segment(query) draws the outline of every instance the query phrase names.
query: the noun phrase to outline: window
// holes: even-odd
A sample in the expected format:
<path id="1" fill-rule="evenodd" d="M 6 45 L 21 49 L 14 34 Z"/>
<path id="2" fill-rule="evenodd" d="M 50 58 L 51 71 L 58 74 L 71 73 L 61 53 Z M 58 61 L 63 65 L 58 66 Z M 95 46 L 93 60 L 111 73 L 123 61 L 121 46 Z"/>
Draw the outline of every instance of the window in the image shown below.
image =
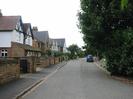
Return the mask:
<path id="1" fill-rule="evenodd" d="M 6 51 L 8 50 L 2 49 L 1 52 L 1 56 L 3 57 L 7 57 L 8 52 Z"/>

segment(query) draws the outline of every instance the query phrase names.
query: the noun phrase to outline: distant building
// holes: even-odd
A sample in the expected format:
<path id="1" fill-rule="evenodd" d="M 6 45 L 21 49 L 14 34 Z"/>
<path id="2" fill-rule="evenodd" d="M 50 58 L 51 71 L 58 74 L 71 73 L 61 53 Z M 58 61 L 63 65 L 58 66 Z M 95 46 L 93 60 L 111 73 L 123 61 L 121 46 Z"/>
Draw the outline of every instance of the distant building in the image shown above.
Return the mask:
<path id="1" fill-rule="evenodd" d="M 50 39 L 51 43 L 51 50 L 57 52 L 58 52 L 58 44 L 56 40 L 52 39 Z"/>
<path id="2" fill-rule="evenodd" d="M 67 49 L 66 51 L 66 45 L 65 38 L 60 38 L 58 39 L 51 39 L 52 41 L 52 47 L 51 47 L 53 51 L 58 51 L 59 52 L 66 53 Z"/>
<path id="3" fill-rule="evenodd" d="M 33 28 L 33 33 L 34 37 L 38 42 L 39 40 L 38 44 L 38 48 L 39 46 L 41 50 L 43 54 L 44 53 L 49 50 L 50 50 L 50 46 L 51 48 L 50 44 L 50 40 L 49 36 L 48 31 L 38 31 L 38 29 L 37 28 Z"/>

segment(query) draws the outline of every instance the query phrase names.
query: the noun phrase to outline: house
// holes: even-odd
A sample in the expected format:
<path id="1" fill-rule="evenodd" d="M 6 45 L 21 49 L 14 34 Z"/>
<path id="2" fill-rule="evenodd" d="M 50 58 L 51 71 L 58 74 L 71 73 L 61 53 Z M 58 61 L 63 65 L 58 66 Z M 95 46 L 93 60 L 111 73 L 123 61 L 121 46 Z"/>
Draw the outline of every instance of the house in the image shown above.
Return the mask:
<path id="1" fill-rule="evenodd" d="M 34 52 L 37 52 L 41 50 L 37 49 L 34 49 L 32 46 L 32 41 L 33 37 L 31 26 L 29 23 L 23 24 L 21 16 L 3 16 L 1 12 L 0 13 L 0 57 L 18 57 L 31 56 L 35 54 Z"/>
<path id="2" fill-rule="evenodd" d="M 23 34 L 23 25 L 22 21 L 21 16 L 3 16 L 1 13 L 0 15 L 0 57 L 11 57 L 13 53 L 12 52 L 12 42 L 16 42 L 17 43 L 23 44 L 24 35 Z"/>
<path id="3" fill-rule="evenodd" d="M 51 50 L 54 52 L 58 52 L 58 44 L 56 40 L 52 39 L 50 39 L 51 43 Z"/>
<path id="4" fill-rule="evenodd" d="M 41 51 L 38 46 L 34 47 L 36 46 L 33 46 L 34 41 L 36 41 L 34 38 L 32 30 L 31 25 L 30 23 L 24 23 L 23 26 L 23 30 L 24 38 L 23 42 L 25 51 L 25 56 L 39 56 L 40 58 L 40 54 L 42 53 L 40 53 Z"/>
<path id="5" fill-rule="evenodd" d="M 39 40 L 38 44 L 38 48 L 39 46 L 40 48 L 42 52 L 43 53 L 47 53 L 45 52 L 50 50 L 50 40 L 49 36 L 48 31 L 38 31 L 37 27 L 33 27 L 33 33 L 34 37 L 38 42 Z"/>
<path id="6" fill-rule="evenodd" d="M 61 38 L 57 39 L 52 39 L 52 50 L 57 50 L 59 52 L 66 53 L 66 47 L 65 38 Z"/>
<path id="7" fill-rule="evenodd" d="M 23 25 L 24 39 L 23 44 L 29 45 L 32 46 L 32 39 L 34 39 L 32 31 L 31 24 L 29 23 L 24 23 Z"/>

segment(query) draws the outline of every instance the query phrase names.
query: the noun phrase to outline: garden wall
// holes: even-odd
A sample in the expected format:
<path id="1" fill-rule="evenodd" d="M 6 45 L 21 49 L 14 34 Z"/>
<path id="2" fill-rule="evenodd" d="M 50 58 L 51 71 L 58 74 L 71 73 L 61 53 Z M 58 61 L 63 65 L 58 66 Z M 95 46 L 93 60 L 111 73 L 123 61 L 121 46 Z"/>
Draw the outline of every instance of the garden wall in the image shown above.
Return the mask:
<path id="1" fill-rule="evenodd" d="M 19 78 L 20 76 L 20 69 L 18 64 L 1 64 L 0 62 L 0 85 L 11 81 Z"/>

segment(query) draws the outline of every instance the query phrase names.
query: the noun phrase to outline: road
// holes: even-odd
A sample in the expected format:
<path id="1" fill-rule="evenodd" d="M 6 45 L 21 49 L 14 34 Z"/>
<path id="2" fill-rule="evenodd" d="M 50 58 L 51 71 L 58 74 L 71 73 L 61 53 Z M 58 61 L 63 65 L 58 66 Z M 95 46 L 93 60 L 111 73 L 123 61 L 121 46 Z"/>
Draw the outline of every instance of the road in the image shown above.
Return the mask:
<path id="1" fill-rule="evenodd" d="M 133 99 L 133 85 L 127 84 L 113 79 L 108 75 L 102 71 L 93 63 L 88 63 L 83 59 L 79 59 L 81 60 L 74 60 L 69 62 L 63 67 L 51 76 L 43 83 L 28 94 L 24 97 L 22 98 L 25 99 Z"/>

